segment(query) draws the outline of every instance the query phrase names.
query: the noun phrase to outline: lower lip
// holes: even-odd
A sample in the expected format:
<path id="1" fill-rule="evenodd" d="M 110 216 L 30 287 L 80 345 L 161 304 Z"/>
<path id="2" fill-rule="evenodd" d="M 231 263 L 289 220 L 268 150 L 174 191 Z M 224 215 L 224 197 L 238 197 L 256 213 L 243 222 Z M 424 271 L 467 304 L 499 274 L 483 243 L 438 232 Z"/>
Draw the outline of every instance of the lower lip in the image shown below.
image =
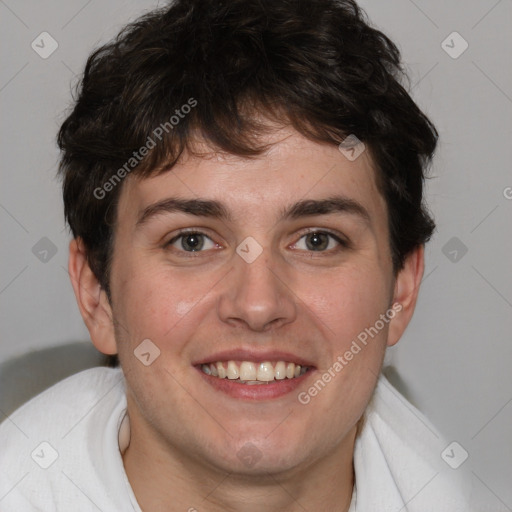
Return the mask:
<path id="1" fill-rule="evenodd" d="M 267 383 L 251 385 L 247 384 L 242 384 L 237 380 L 232 380 L 225 378 L 222 379 L 205 374 L 200 368 L 196 368 L 204 379 L 204 380 L 215 389 L 224 393 L 234 398 L 252 400 L 267 400 L 279 398 L 290 393 L 298 388 L 315 370 L 309 370 L 303 375 L 290 379 L 275 380 Z"/>

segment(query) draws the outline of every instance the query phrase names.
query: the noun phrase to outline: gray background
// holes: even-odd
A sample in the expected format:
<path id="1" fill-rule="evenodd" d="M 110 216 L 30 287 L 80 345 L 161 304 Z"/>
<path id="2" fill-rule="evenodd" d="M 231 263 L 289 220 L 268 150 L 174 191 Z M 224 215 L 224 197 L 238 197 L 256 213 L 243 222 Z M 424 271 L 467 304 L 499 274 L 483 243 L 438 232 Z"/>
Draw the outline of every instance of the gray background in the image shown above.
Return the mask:
<path id="1" fill-rule="evenodd" d="M 512 22 L 511 0 L 434 1 L 414 0 L 361 1 L 371 20 L 400 46 L 411 81 L 412 95 L 437 125 L 442 139 L 428 186 L 428 200 L 439 228 L 427 251 L 427 267 L 415 317 L 399 345 L 388 352 L 388 363 L 393 366 L 407 391 L 407 396 L 441 429 L 449 440 L 456 440 L 470 455 L 463 467 L 473 471 L 479 490 L 492 510 L 512 510 L 512 342 L 512 275 L 510 271 L 512 199 L 512 132 Z M 66 268 L 69 236 L 64 228 L 60 187 L 55 177 L 57 157 L 55 134 L 71 100 L 70 86 L 92 49 L 115 34 L 123 24 L 157 3 L 148 1 L 95 0 L 41 1 L 0 0 L 1 53 L 0 90 L 2 159 L 0 201 L 0 227 L 2 235 L 0 250 L 0 362 L 34 349 L 89 339 L 76 305 Z M 45 60 L 30 45 L 45 30 L 60 46 Z M 470 46 L 456 59 L 444 50 L 459 53 L 464 42 L 451 34 L 456 30 Z"/>

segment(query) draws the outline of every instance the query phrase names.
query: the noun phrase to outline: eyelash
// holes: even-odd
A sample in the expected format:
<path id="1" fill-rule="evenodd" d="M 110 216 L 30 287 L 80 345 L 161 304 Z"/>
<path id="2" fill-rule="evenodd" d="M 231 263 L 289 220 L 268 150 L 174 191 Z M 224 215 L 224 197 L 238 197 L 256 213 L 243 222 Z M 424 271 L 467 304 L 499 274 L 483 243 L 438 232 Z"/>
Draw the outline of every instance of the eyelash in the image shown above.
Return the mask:
<path id="1" fill-rule="evenodd" d="M 324 251 L 301 250 L 302 252 L 317 253 L 321 255 L 336 253 L 344 249 L 348 249 L 350 245 L 348 241 L 329 231 L 317 229 L 313 229 L 302 233 L 299 239 L 292 245 L 295 245 L 304 237 L 311 234 L 323 234 L 327 235 L 336 241 L 339 245 L 337 248 Z M 198 230 L 180 230 L 178 234 L 164 244 L 165 248 L 172 246 L 175 242 L 188 235 L 198 235 L 203 236 L 215 243 L 206 233 Z M 181 253 L 187 257 L 195 258 L 199 257 L 200 253 L 208 252 L 208 250 L 188 251 L 177 249 L 178 252 Z"/>

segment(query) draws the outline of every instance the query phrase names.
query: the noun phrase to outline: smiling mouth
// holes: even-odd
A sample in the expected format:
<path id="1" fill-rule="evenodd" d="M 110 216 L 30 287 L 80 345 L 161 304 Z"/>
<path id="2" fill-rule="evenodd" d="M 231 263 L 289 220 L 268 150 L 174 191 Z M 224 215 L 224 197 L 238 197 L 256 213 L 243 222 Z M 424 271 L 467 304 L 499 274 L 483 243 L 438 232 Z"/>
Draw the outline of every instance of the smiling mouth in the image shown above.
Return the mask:
<path id="1" fill-rule="evenodd" d="M 293 362 L 279 361 L 272 362 L 268 361 L 257 363 L 250 361 L 236 361 L 230 360 L 201 364 L 200 368 L 204 374 L 221 379 L 227 379 L 240 384 L 254 385 L 263 384 L 288 379 L 293 379 L 301 376 L 308 372 L 311 368 L 307 366 L 302 366 Z"/>

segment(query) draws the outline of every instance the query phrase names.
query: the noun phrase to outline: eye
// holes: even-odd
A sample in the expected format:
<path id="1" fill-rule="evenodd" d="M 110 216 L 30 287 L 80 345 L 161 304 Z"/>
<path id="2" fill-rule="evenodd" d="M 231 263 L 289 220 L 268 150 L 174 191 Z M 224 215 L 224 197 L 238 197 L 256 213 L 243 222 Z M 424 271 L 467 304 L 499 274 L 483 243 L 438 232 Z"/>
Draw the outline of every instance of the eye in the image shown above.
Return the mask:
<path id="1" fill-rule="evenodd" d="M 168 246 L 172 246 L 177 249 L 187 252 L 199 252 L 217 247 L 217 246 L 206 234 L 199 232 L 183 232 L 170 240 L 166 245 Z"/>
<path id="2" fill-rule="evenodd" d="M 302 236 L 292 247 L 302 250 L 321 252 L 329 251 L 339 246 L 348 247 L 347 243 L 337 236 L 328 232 L 322 231 L 312 231 Z"/>

